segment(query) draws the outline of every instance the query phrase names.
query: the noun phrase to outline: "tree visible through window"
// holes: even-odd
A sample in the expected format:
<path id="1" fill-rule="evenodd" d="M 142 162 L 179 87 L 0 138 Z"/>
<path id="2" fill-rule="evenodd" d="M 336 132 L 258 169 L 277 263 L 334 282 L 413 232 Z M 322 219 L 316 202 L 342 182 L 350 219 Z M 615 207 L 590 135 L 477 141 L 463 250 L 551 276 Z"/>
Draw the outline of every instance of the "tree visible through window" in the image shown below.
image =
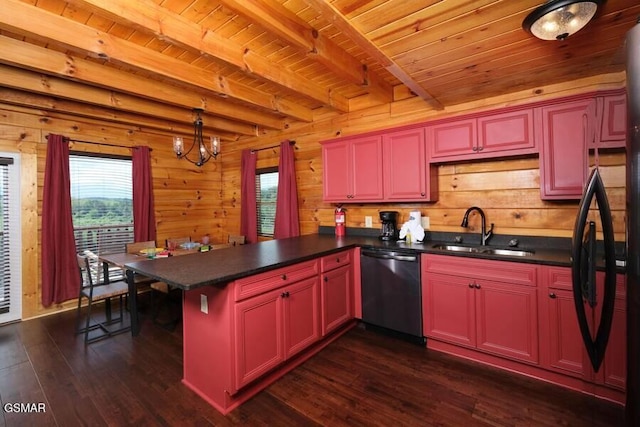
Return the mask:
<path id="1" fill-rule="evenodd" d="M 270 168 L 260 169 L 256 171 L 256 190 L 257 212 L 257 231 L 259 236 L 273 237 L 274 229 L 276 204 L 278 181 L 278 169 L 277 168 Z"/>
<path id="2" fill-rule="evenodd" d="M 71 197 L 73 222 L 77 248 L 78 252 L 90 251 L 96 254 L 112 252 L 123 252 L 125 243 L 133 241 L 132 163 L 130 158 L 116 157 L 100 157 L 76 154 L 72 154 L 69 159 L 70 165 Z"/>

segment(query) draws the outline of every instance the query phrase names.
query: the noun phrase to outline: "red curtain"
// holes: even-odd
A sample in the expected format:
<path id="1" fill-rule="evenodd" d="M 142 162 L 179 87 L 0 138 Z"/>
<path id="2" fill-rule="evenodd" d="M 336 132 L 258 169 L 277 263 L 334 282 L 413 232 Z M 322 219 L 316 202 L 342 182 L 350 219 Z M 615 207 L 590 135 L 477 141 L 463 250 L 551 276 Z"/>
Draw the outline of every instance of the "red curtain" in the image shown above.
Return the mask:
<path id="1" fill-rule="evenodd" d="M 274 239 L 300 236 L 299 223 L 297 187 L 295 169 L 294 148 L 289 140 L 285 140 L 280 147 L 279 172 L 274 231 Z"/>
<path id="2" fill-rule="evenodd" d="M 134 241 L 138 242 L 145 241 L 156 240 L 155 216 L 153 194 L 153 185 L 151 172 L 150 149 L 145 146 L 138 146 L 133 148 L 132 160 L 133 209 Z"/>
<path id="3" fill-rule="evenodd" d="M 70 189 L 69 150 L 68 143 L 63 136 L 50 134 L 48 138 L 44 180 L 41 248 L 42 270 L 42 305 L 47 307 L 54 303 L 58 303 L 78 297 L 80 279 L 76 256 L 76 248 L 73 227 Z"/>
<path id="4" fill-rule="evenodd" d="M 241 165 L 241 233 L 244 236 L 247 243 L 257 243 L 257 212 L 256 189 L 256 154 L 249 149 L 242 150 Z"/>

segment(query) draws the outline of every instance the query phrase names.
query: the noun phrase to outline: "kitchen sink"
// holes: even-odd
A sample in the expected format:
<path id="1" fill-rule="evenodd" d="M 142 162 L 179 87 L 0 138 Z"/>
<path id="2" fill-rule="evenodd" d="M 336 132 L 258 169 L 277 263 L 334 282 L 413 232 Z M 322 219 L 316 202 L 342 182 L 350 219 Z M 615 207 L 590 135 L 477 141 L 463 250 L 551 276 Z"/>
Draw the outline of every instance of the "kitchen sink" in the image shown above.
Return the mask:
<path id="1" fill-rule="evenodd" d="M 534 252 L 530 251 L 514 249 L 500 249 L 493 248 L 489 249 L 484 249 L 478 252 L 487 254 L 498 255 L 515 256 L 519 257 L 526 256 L 530 256 L 534 254 Z"/>
<path id="2" fill-rule="evenodd" d="M 481 247 L 465 246 L 441 244 L 437 244 L 432 246 L 432 248 L 445 251 L 459 252 L 476 253 L 493 255 L 521 257 L 526 256 L 530 256 L 534 254 L 534 251 L 529 251 L 517 249 L 509 249 L 491 248 Z"/>
<path id="3" fill-rule="evenodd" d="M 464 252 L 475 253 L 480 252 L 480 249 L 476 247 L 460 246 L 454 245 L 439 244 L 432 246 L 435 249 L 443 250 L 447 251 Z"/>

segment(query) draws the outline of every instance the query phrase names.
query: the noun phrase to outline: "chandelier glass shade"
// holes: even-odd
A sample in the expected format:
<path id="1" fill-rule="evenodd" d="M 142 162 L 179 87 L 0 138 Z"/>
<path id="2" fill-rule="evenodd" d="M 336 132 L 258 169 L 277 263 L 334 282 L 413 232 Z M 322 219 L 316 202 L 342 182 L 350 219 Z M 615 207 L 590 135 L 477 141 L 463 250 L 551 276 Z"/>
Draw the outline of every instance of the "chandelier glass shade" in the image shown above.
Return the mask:
<path id="1" fill-rule="evenodd" d="M 551 0 L 530 13 L 524 20 L 522 25 L 524 29 L 542 40 L 563 40 L 581 29 L 593 18 L 596 13 L 598 8 L 606 0 L 590 0 L 586 1 L 576 0 Z"/>
<path id="2" fill-rule="evenodd" d="M 198 108 L 194 108 L 193 112 L 197 115 L 194 121 L 194 130 L 193 141 L 189 149 L 185 152 L 184 142 L 182 137 L 174 136 L 173 141 L 173 149 L 178 159 L 185 159 L 199 167 L 203 165 L 213 158 L 214 160 L 220 152 L 220 139 L 216 136 L 211 136 L 208 145 L 204 143 L 203 130 L 203 124 L 202 115 L 203 109 Z M 194 154 L 195 158 L 188 157 L 194 149 L 198 152 Z"/>

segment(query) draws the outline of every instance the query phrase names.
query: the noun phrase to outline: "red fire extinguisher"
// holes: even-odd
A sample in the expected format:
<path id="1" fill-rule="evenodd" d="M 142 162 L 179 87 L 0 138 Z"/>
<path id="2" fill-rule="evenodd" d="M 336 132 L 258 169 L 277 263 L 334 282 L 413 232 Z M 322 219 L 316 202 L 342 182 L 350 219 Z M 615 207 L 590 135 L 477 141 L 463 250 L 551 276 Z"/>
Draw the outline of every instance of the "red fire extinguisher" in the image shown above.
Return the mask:
<path id="1" fill-rule="evenodd" d="M 345 236 L 345 210 L 342 209 L 341 205 L 336 208 L 335 213 L 335 235 L 336 237 L 340 237 Z"/>

